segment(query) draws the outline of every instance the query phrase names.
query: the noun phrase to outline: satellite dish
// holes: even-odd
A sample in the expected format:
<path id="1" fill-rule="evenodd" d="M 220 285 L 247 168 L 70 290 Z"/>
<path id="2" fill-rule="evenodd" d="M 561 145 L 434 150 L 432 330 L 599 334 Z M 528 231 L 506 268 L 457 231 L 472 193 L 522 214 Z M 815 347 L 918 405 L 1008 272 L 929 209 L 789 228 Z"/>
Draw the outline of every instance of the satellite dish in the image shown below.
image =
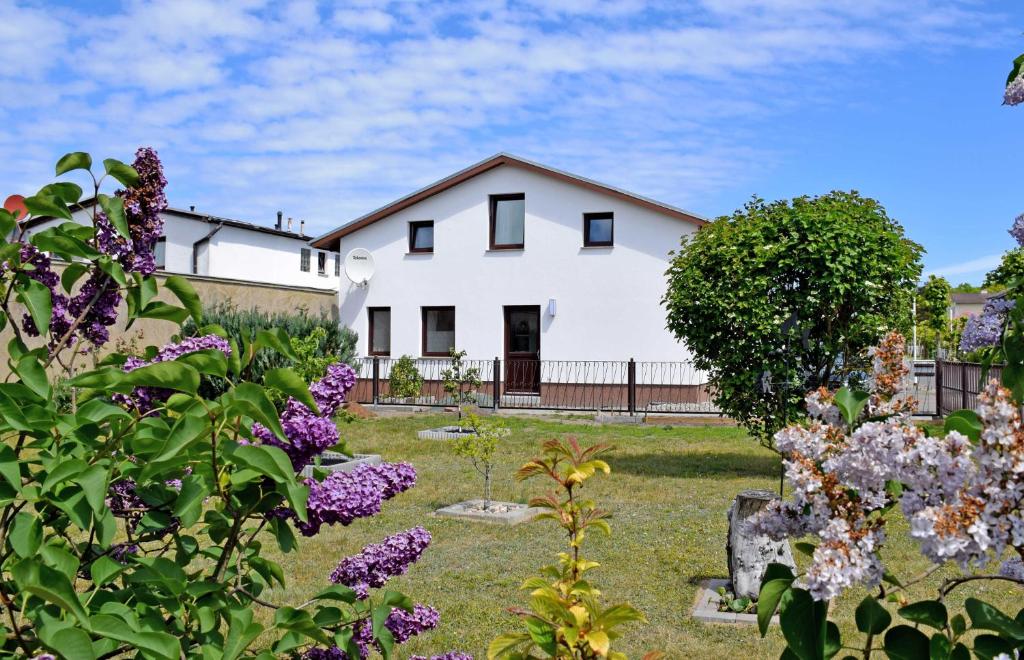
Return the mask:
<path id="1" fill-rule="evenodd" d="M 373 276 L 375 271 L 374 259 L 368 250 L 361 248 L 357 248 L 350 251 L 345 258 L 345 272 L 347 277 L 355 284 L 360 287 L 366 286 L 369 281 Z"/>

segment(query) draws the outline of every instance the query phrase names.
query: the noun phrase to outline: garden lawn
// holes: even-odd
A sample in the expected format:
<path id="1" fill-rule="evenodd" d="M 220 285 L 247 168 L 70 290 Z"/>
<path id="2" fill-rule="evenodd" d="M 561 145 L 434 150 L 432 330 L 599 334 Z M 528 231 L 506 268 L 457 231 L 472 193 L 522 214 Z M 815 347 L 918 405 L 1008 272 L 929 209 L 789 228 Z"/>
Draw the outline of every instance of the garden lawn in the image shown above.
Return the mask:
<path id="1" fill-rule="evenodd" d="M 513 433 L 499 453 L 494 489 L 495 499 L 523 502 L 549 488 L 542 478 L 517 484 L 513 477 L 516 468 L 537 453 L 542 440 L 561 435 L 575 435 L 584 443 L 609 442 L 617 448 L 610 458 L 612 474 L 589 480 L 583 492 L 613 513 L 611 538 L 596 532 L 585 541 L 584 554 L 602 565 L 590 574 L 609 604 L 626 600 L 644 612 L 650 623 L 629 627 L 614 647 L 637 659 L 650 650 L 661 650 L 670 658 L 778 658 L 784 643 L 775 628 L 762 640 L 753 626 L 703 624 L 689 617 L 700 579 L 726 576 L 726 513 L 735 494 L 747 488 L 778 488 L 779 459 L 736 428 L 720 426 L 678 427 L 595 425 L 582 420 L 556 420 L 533 417 L 507 417 Z M 506 608 L 526 605 L 527 595 L 518 587 L 564 548 L 564 540 L 550 520 L 507 527 L 432 517 L 431 513 L 440 507 L 482 495 L 482 480 L 467 461 L 457 458 L 446 441 L 416 439 L 415 431 L 450 423 L 452 416 L 418 415 L 355 421 L 340 428 L 352 451 L 382 454 L 386 461 L 411 461 L 418 473 L 417 487 L 386 502 L 381 515 L 354 522 L 351 526 L 326 528 L 315 538 L 301 540 L 299 551 L 281 557 L 275 547 L 270 556 L 282 562 L 290 583 L 267 596 L 274 602 L 298 604 L 324 587 L 338 560 L 393 533 L 422 524 L 434 537 L 430 547 L 407 575 L 390 581 L 389 586 L 441 611 L 440 627 L 400 647 L 399 657 L 460 649 L 485 659 L 487 643 L 499 633 L 518 629 L 518 623 Z M 890 533 L 884 560 L 897 576 L 916 576 L 927 568 L 901 521 Z M 838 602 L 835 612 L 846 642 L 863 643 L 853 624 L 853 609 L 865 593 L 856 589 Z M 957 605 L 968 594 L 978 594 L 1015 612 L 1013 590 L 998 583 L 979 589 L 970 585 L 958 592 Z M 913 598 L 931 597 L 942 578 L 937 574 L 913 589 Z"/>

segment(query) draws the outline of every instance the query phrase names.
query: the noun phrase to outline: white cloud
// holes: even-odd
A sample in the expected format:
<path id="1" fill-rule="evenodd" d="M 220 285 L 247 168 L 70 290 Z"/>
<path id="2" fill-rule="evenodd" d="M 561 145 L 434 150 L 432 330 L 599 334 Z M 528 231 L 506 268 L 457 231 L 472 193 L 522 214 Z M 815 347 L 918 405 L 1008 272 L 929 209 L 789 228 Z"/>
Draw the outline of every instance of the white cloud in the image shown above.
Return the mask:
<path id="1" fill-rule="evenodd" d="M 157 145 L 169 166 L 172 202 L 199 204 L 217 214 L 270 218 L 279 206 L 321 231 L 497 151 L 509 151 L 700 211 L 704 196 L 771 169 L 782 157 L 757 142 L 757 128 L 795 107 L 822 102 L 836 83 L 824 70 L 876 57 L 880 64 L 906 50 L 996 39 L 1005 28 L 981 6 L 962 0 L 641 0 L 451 1 L 433 0 L 336 2 L 249 0 L 133 0 L 106 14 L 48 12 L 8 0 L 0 0 L 0 83 L 10 79 L 18 93 L 0 107 L 0 147 L 16 147 L 30 158 L 0 161 L 0 189 L 47 181 L 52 161 L 66 150 L 83 148 L 126 159 L 137 144 Z"/>
<path id="2" fill-rule="evenodd" d="M 977 280 L 979 275 L 983 275 L 998 266 L 1002 258 L 1002 254 L 992 254 L 937 268 L 923 274 L 923 278 L 933 275 L 945 277 L 949 279 L 955 277 Z"/>

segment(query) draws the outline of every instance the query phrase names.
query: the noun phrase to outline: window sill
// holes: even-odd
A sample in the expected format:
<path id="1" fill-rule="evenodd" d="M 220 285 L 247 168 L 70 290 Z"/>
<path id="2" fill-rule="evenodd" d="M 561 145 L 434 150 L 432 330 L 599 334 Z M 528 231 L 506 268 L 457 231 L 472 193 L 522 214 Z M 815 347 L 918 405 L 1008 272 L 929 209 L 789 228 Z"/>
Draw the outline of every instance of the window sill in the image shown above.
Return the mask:
<path id="1" fill-rule="evenodd" d="M 609 250 L 615 247 L 614 245 L 585 245 L 580 247 L 580 249 L 585 250 Z"/>
<path id="2" fill-rule="evenodd" d="M 407 251 L 404 256 L 431 256 L 435 253 L 432 249 L 431 251 Z"/>
<path id="3" fill-rule="evenodd" d="M 487 253 L 497 253 L 520 252 L 524 252 L 526 248 L 522 247 L 513 247 L 507 248 L 493 247 L 486 250 Z"/>

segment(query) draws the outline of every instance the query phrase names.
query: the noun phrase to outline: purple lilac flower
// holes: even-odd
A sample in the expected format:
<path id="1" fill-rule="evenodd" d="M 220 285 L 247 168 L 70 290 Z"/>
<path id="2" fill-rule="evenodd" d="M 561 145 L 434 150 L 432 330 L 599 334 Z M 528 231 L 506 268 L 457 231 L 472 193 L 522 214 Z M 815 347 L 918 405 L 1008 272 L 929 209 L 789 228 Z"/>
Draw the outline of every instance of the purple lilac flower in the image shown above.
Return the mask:
<path id="1" fill-rule="evenodd" d="M 422 527 L 418 527 L 387 537 L 382 543 L 366 545 L 359 554 L 344 559 L 331 574 L 330 579 L 334 584 L 342 584 L 353 588 L 361 599 L 368 597 L 368 589 L 383 587 L 389 578 L 406 573 L 410 565 L 418 560 L 431 541 L 431 534 Z"/>
<path id="2" fill-rule="evenodd" d="M 137 150 L 133 166 L 139 176 L 139 184 L 132 188 L 117 193 L 122 198 L 134 249 L 133 262 L 125 268 L 148 276 L 155 271 L 155 260 L 154 249 L 163 231 L 163 220 L 160 213 L 167 208 L 167 200 L 164 192 L 167 182 L 163 174 L 162 165 L 156 152 L 151 148 L 145 147 Z"/>
<path id="3" fill-rule="evenodd" d="M 1024 246 L 1024 213 L 1016 217 L 1009 231 L 1010 235 L 1017 241 L 1019 245 Z"/>
<path id="4" fill-rule="evenodd" d="M 68 318 L 68 297 L 61 292 L 59 275 L 53 271 L 50 258 L 31 244 L 24 244 L 20 250 L 20 262 L 32 268 L 23 270 L 26 276 L 39 282 L 50 290 L 52 310 L 51 330 L 54 336 L 59 337 L 66 333 L 71 324 Z M 33 320 L 29 314 L 25 314 L 22 321 L 22 327 L 28 336 L 38 336 L 39 332 Z M 0 268 L 0 273 L 7 269 L 6 262 L 4 267 Z"/>
<path id="5" fill-rule="evenodd" d="M 410 660 L 474 660 L 472 655 L 458 651 L 450 651 L 442 654 L 429 656 L 429 659 L 425 656 L 419 655 L 414 655 L 409 657 Z"/>
<path id="6" fill-rule="evenodd" d="M 1014 307 L 1016 301 L 1002 297 L 988 299 L 981 314 L 969 316 L 962 335 L 959 348 L 960 352 L 970 352 L 984 347 L 996 345 L 1000 341 L 1007 311 Z"/>
<path id="7" fill-rule="evenodd" d="M 110 557 L 121 564 L 127 563 L 129 556 L 137 554 L 140 549 L 137 544 L 127 543 L 113 545 L 109 553 Z"/>
<path id="8" fill-rule="evenodd" d="M 314 414 L 303 404 L 289 397 L 285 410 L 279 417 L 288 442 L 281 441 L 268 429 L 257 423 L 252 426 L 253 435 L 266 444 L 279 447 L 289 455 L 296 473 L 310 463 L 314 457 L 339 443 L 339 434 L 336 424 L 327 416 L 319 416 Z"/>
<path id="9" fill-rule="evenodd" d="M 172 361 L 183 355 L 203 350 L 219 350 L 230 357 L 231 349 L 228 340 L 216 335 L 206 335 L 187 338 L 179 342 L 168 344 L 161 348 L 153 359 L 148 361 L 137 357 L 129 357 L 121 368 L 126 372 L 130 372 L 141 367 L 161 362 Z M 166 400 L 170 395 L 172 391 L 160 388 L 138 387 L 133 390 L 132 395 L 114 394 L 112 398 L 120 404 L 137 407 L 141 412 L 149 412 L 155 407 L 157 403 Z"/>
<path id="10" fill-rule="evenodd" d="M 1003 104 L 1013 106 L 1024 103 L 1024 76 L 1020 75 L 1007 85 L 1004 92 L 1004 100 Z"/>
<path id="11" fill-rule="evenodd" d="M 349 365 L 339 362 L 329 366 L 324 377 L 309 387 L 310 391 L 320 409 L 321 414 L 327 417 L 332 416 L 343 403 L 348 392 L 356 385 L 356 373 Z"/>
<path id="12" fill-rule="evenodd" d="M 392 634 L 396 643 L 401 644 L 411 637 L 436 628 L 438 624 L 440 616 L 437 610 L 428 606 L 417 604 L 411 613 L 394 607 L 385 621 L 385 626 Z M 372 625 L 367 619 L 357 624 L 353 634 L 360 651 L 360 660 L 370 656 L 370 647 L 373 643 Z M 335 646 L 330 647 L 319 647 L 311 649 L 303 656 L 309 660 L 351 660 L 349 655 Z M 444 660 L 473 660 L 471 656 L 454 652 L 434 657 Z"/>
<path id="13" fill-rule="evenodd" d="M 379 465 L 361 465 L 348 472 L 333 472 L 321 482 L 310 479 L 305 482 L 311 487 L 307 505 L 308 523 L 296 522 L 301 533 L 307 536 L 314 536 L 323 525 L 343 524 L 348 526 L 354 519 L 371 516 L 379 512 L 384 501 L 412 487 L 417 479 L 415 469 L 407 463 L 387 463 Z M 276 514 L 293 518 L 294 512 L 288 510 L 281 510 Z"/>

